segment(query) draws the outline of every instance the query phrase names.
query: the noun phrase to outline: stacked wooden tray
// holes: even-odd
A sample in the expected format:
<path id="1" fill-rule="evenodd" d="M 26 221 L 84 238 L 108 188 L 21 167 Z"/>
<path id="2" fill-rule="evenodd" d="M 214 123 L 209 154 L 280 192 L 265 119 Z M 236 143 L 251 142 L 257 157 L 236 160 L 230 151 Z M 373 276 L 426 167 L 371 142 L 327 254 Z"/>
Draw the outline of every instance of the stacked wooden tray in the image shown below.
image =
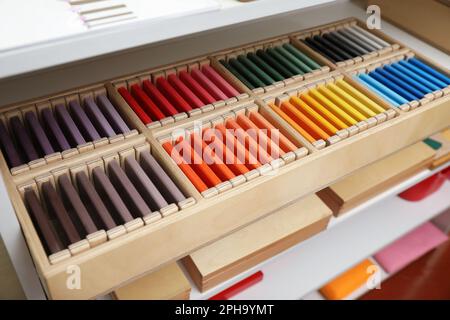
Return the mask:
<path id="1" fill-rule="evenodd" d="M 1 107 L 2 122 L 9 117 L 8 111 L 23 117 L 25 110 L 30 110 L 41 120 L 42 104 L 54 109 L 57 104 L 67 105 L 72 99 L 89 109 L 85 96 L 97 101 L 101 95 L 106 95 L 128 126 L 130 131 L 87 143 L 89 146 L 73 146 L 73 151 L 44 157 L 35 163 L 30 161 L 18 168 L 10 167 L 4 154 L 0 157 L 0 168 L 9 194 L 43 284 L 50 298 L 86 299 L 110 292 L 130 281 L 186 256 L 192 252 L 289 205 L 329 185 L 352 172 L 449 126 L 450 122 L 450 88 L 446 87 L 420 100 L 398 107 L 394 107 L 355 81 L 352 76 L 380 65 L 418 55 L 377 31 L 376 35 L 389 43 L 389 48 L 342 64 L 334 64 L 298 42 L 303 32 L 264 41 L 112 80 L 108 82 L 74 90 L 17 105 Z M 278 129 L 287 148 L 250 170 L 205 183 L 193 184 L 188 168 L 179 166 L 168 153 L 169 148 L 199 130 L 236 123 L 243 125 L 251 118 L 261 120 L 260 124 Z M 327 137 L 310 140 L 300 133 L 277 109 L 285 101 L 321 86 L 331 85 L 345 81 L 380 107 L 381 111 Z M 316 72 L 286 79 L 274 85 L 268 85 L 256 90 L 248 87 L 219 61 L 232 59 L 241 52 L 248 53 L 286 43 L 314 57 L 322 66 Z M 154 91 L 155 86 L 163 92 L 164 78 L 173 84 L 178 83 L 176 77 L 188 79 L 190 75 L 209 89 L 213 87 L 203 76 L 212 76 L 209 67 L 223 80 L 215 80 L 225 89 L 224 81 L 235 89 L 224 96 L 207 97 L 191 109 L 166 110 L 158 116 L 143 113 L 129 104 L 134 98 L 137 105 L 145 102 L 140 89 L 163 105 L 167 105 L 166 99 Z M 81 212 L 74 194 L 78 194 L 89 214 L 101 212 L 87 190 L 96 191 L 107 204 L 106 211 L 115 221 L 111 224 L 94 220 L 95 228 L 88 228 L 79 221 L 74 225 L 79 234 L 50 249 L 43 231 L 37 227 L 36 214 L 40 202 L 43 213 L 52 215 L 52 221 L 58 221 L 57 208 L 61 209 L 61 203 L 54 199 L 60 196 L 70 218 L 77 220 L 73 212 Z M 363 25 L 354 18 L 332 24 L 334 27 L 355 24 Z M 440 72 L 449 75 L 448 71 L 422 57 L 418 57 Z M 155 197 L 156 191 L 149 191 L 148 178 L 153 182 L 163 199 Z M 60 235 L 66 231 L 58 222 L 53 233 Z M 329 30 L 329 25 L 314 30 Z"/>

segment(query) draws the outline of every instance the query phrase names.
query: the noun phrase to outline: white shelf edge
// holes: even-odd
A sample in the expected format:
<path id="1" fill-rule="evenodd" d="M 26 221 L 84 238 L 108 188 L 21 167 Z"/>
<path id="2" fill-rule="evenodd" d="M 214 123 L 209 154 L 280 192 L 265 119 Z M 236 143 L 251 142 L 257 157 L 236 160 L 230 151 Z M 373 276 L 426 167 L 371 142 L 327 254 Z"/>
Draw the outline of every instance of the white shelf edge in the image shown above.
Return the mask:
<path id="1" fill-rule="evenodd" d="M 320 287 L 346 270 L 425 222 L 431 219 L 450 206 L 448 195 L 450 191 L 450 183 L 446 182 L 439 191 L 421 202 L 410 203 L 395 197 L 384 200 L 383 204 L 379 203 L 371 208 L 361 212 L 352 219 L 335 227 L 300 245 L 293 250 L 275 261 L 260 268 L 265 274 L 265 282 L 259 283 L 233 298 L 238 299 L 299 299 L 307 293 Z M 380 221 L 389 221 L 389 224 L 379 224 Z M 284 270 L 280 275 L 276 270 Z M 329 245 L 324 247 L 324 243 Z"/>
<path id="2" fill-rule="evenodd" d="M 0 53 L 0 79 L 76 61 L 94 57 L 101 55 L 133 48 L 179 37 L 267 17 L 329 3 L 337 0 L 291 0 L 277 1 L 276 7 L 273 0 L 261 0 L 248 3 L 237 3 L 233 5 L 227 5 L 219 10 L 184 16 L 134 21 L 96 30 L 92 30 L 70 36 L 36 44 L 31 46 L 25 46 L 5 51 Z M 150 32 L 155 29 L 159 32 Z"/>

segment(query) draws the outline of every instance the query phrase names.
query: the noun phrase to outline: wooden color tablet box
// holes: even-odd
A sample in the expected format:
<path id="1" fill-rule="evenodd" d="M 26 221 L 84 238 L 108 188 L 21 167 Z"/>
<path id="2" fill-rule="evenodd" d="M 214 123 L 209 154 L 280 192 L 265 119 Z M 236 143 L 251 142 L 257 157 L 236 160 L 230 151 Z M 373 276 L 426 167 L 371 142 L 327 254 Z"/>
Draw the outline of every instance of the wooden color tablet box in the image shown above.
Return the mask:
<path id="1" fill-rule="evenodd" d="M 148 275 L 142 277 L 122 287 L 115 290 L 113 294 L 114 298 L 118 300 L 189 300 L 191 288 L 189 281 L 186 277 L 181 269 L 176 262 L 174 262 Z"/>
<path id="2" fill-rule="evenodd" d="M 0 112 L 0 121 L 6 124 L 11 117 L 17 116 L 20 118 L 24 117 L 24 114 L 30 111 L 34 113 L 38 119 L 41 117 L 41 112 L 47 108 L 54 109 L 56 105 L 61 104 L 68 108 L 68 103 L 73 100 L 81 103 L 86 98 L 92 98 L 101 95 L 107 95 L 107 90 L 104 84 L 98 84 L 78 89 L 72 90 L 38 99 L 34 99 L 17 105 L 5 106 L 1 107 Z M 10 172 L 13 176 L 18 175 L 39 167 L 43 167 L 45 172 L 45 166 L 53 163 L 57 163 L 59 160 L 66 159 L 89 152 L 109 144 L 115 144 L 124 140 L 138 135 L 134 122 L 126 113 L 119 109 L 118 111 L 120 115 L 129 126 L 131 131 L 125 134 L 120 134 L 107 138 L 106 137 L 74 147 L 70 149 L 60 152 L 56 152 L 17 167 L 10 168 Z"/>
<path id="3" fill-rule="evenodd" d="M 293 203 L 260 220 L 194 252 L 182 260 L 193 281 L 202 292 L 211 288 L 302 241 L 326 229 L 331 215 L 331 210 L 315 195 L 311 195 Z"/>
<path id="4" fill-rule="evenodd" d="M 338 67 L 346 67 L 356 65 L 362 62 L 366 62 L 396 51 L 402 48 L 406 48 L 406 46 L 400 43 L 400 42 L 377 30 L 368 30 L 366 23 L 358 19 L 350 18 L 311 28 L 290 35 L 292 43 L 300 48 L 308 47 L 299 40 L 312 36 L 321 35 L 327 32 L 331 32 L 339 29 L 345 27 L 357 26 L 373 34 L 391 45 L 370 53 L 347 60 L 334 63 L 325 57 L 323 59 L 327 65 L 334 69 Z"/>
<path id="5" fill-rule="evenodd" d="M 108 293 L 130 280 L 183 257 L 205 245 L 249 224 L 306 195 L 317 191 L 358 169 L 449 126 L 450 112 L 450 88 L 443 89 L 440 97 L 419 103 L 420 107 L 410 111 L 396 108 L 394 118 L 320 150 L 308 142 L 282 120 L 274 116 L 261 98 L 268 98 L 267 94 L 263 95 L 248 93 L 250 97 L 210 111 L 175 121 L 163 127 L 148 128 L 139 120 L 114 87 L 116 80 L 111 82 L 92 86 L 106 88 L 109 97 L 119 108 L 122 116 L 133 123 L 139 134 L 116 142 L 98 146 L 95 150 L 86 152 L 33 167 L 12 175 L 2 155 L 0 159 L 0 168 L 9 195 L 43 284 L 50 298 L 59 299 L 85 299 Z M 23 202 L 18 187 L 26 183 L 34 183 L 42 175 L 56 172 L 91 161 L 103 161 L 102 157 L 114 154 L 120 158 L 120 153 L 146 144 L 168 174 L 191 200 L 190 205 L 153 223 L 143 225 L 112 240 L 62 255 L 60 261 L 50 262 Z M 198 192 L 161 146 L 159 140 L 176 128 L 190 128 L 195 120 L 201 120 L 206 123 L 224 115 L 236 112 L 243 112 L 243 108 L 256 106 L 276 122 L 283 133 L 290 135 L 308 154 L 289 162 L 279 161 L 282 166 L 272 175 L 260 175 L 254 179 L 207 198 Z M 333 76 L 341 77 L 356 70 L 346 66 L 326 75 L 320 75 L 296 82 L 282 89 L 271 92 L 274 96 L 293 90 L 303 89 L 317 81 L 333 81 Z M 80 269 L 84 279 L 80 291 L 67 288 L 68 270 L 76 264 Z M 42 100 L 65 99 L 70 95 L 80 96 L 90 88 L 81 88 L 42 99 L 37 99 L 21 104 L 33 107 Z M 396 50 L 379 56 L 370 61 L 358 63 L 358 68 L 364 68 L 375 63 L 380 63 L 393 55 L 414 54 L 409 51 Z M 439 71 L 448 74 L 447 70 L 424 58 L 420 57 Z M 8 106 L 1 109 L 15 110 L 17 106 Z M 149 74 L 152 70 L 134 75 Z M 96 91 L 89 92 L 96 97 Z M 182 62 L 171 66 L 180 66 Z M 378 102 L 388 108 L 384 102 Z M 217 52 L 210 55 L 221 55 Z M 160 69 L 171 69 L 167 66 Z"/>
<path id="6" fill-rule="evenodd" d="M 255 42 L 248 45 L 236 47 L 228 50 L 223 51 L 216 55 L 212 56 L 212 64 L 225 73 L 234 78 L 235 76 L 222 65 L 219 61 L 223 59 L 227 61 L 232 58 L 235 58 L 240 55 L 246 55 L 251 52 L 254 53 L 260 49 L 265 50 L 270 48 L 288 43 L 295 47 L 300 51 L 304 53 L 321 66 L 321 68 L 312 71 L 303 75 L 295 75 L 292 77 L 284 79 L 285 80 L 275 82 L 271 85 L 267 85 L 263 87 L 256 88 L 252 90 L 246 87 L 243 88 L 250 94 L 259 94 L 282 88 L 296 82 L 313 77 L 315 77 L 329 73 L 331 69 L 330 66 L 334 66 L 331 62 L 304 44 L 291 38 L 288 34 L 284 36 L 276 37 L 266 40 Z"/>
<path id="7" fill-rule="evenodd" d="M 419 142 L 403 149 L 381 160 L 371 164 L 353 173 L 349 176 L 322 190 L 317 193 L 320 198 L 333 210 L 334 215 L 338 216 L 361 204 L 371 198 L 389 188 L 427 168 L 431 163 L 436 152 L 425 143 Z"/>

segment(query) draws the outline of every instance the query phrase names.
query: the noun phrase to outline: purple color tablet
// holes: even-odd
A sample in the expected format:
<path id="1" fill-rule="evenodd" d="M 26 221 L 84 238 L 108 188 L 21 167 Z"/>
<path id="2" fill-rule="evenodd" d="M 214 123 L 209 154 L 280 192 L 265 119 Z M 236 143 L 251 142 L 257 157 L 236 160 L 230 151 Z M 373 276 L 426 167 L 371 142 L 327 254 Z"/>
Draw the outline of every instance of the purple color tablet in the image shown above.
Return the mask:
<path id="1" fill-rule="evenodd" d="M 55 105 L 55 111 L 56 117 L 66 137 L 70 143 L 72 147 L 75 147 L 86 143 L 86 141 L 83 137 L 67 110 L 65 106 L 61 104 Z"/>
<path id="2" fill-rule="evenodd" d="M 142 196 L 153 211 L 155 211 L 167 206 L 168 204 L 167 202 L 157 188 L 145 173 L 134 158 L 130 156 L 125 159 L 125 170 L 131 181 L 135 184 L 139 191 Z"/>
<path id="3" fill-rule="evenodd" d="M 120 194 L 122 198 L 127 205 L 131 212 L 133 212 L 135 217 L 143 217 L 151 213 L 151 210 L 137 190 L 120 166 L 117 161 L 111 161 L 108 165 L 109 174 L 110 180 Z"/>
<path id="4" fill-rule="evenodd" d="M 11 131 L 16 138 L 17 145 L 19 146 L 23 153 L 27 161 L 37 160 L 39 157 L 38 153 L 34 146 L 32 141 L 26 129 L 22 124 L 18 116 L 13 116 L 10 120 Z"/>
<path id="5" fill-rule="evenodd" d="M 141 166 L 145 172 L 150 178 L 154 182 L 158 189 L 170 203 L 179 202 L 185 200 L 185 196 L 183 194 L 167 174 L 152 155 L 151 155 L 149 151 L 145 151 L 141 153 L 140 162 Z"/>
<path id="6" fill-rule="evenodd" d="M 42 184 L 42 192 L 46 201 L 47 207 L 50 215 L 56 218 L 65 234 L 69 243 L 72 244 L 81 240 L 81 238 L 77 230 L 65 208 L 60 197 L 51 183 L 52 182 L 46 182 Z"/>
<path id="7" fill-rule="evenodd" d="M 102 137 L 111 137 L 117 134 L 110 125 L 105 117 L 100 110 L 95 102 L 92 98 L 89 97 L 84 99 L 85 105 L 85 110 L 88 115 L 91 119 L 94 124 Z"/>
<path id="8" fill-rule="evenodd" d="M 86 141 L 94 141 L 100 139 L 100 135 L 99 134 L 78 102 L 75 100 L 69 102 L 69 106 L 73 120 L 78 126 Z"/>
<path id="9" fill-rule="evenodd" d="M 30 188 L 25 191 L 24 196 L 25 203 L 35 226 L 39 233 L 40 237 L 44 244 L 47 249 L 48 253 L 52 254 L 63 250 L 63 246 L 60 240 L 52 227 L 48 215 L 44 211 L 34 191 Z"/>
<path id="10" fill-rule="evenodd" d="M 44 155 L 48 155 L 54 153 L 55 151 L 52 146 L 43 129 L 36 116 L 34 112 L 30 111 L 25 114 L 25 118 L 27 122 L 32 135 L 37 144 Z"/>
<path id="11" fill-rule="evenodd" d="M 89 234 L 96 232 L 98 229 L 95 224 L 88 212 L 86 208 L 75 189 L 70 180 L 69 176 L 63 174 L 58 180 L 63 200 L 68 204 L 68 210 L 69 214 L 72 213 L 72 219 L 78 227 L 77 229 L 82 232 L 82 236 L 84 237 Z"/>
<path id="12" fill-rule="evenodd" d="M 47 132 L 50 140 L 52 141 L 53 145 L 57 150 L 62 151 L 70 149 L 69 143 L 64 135 L 64 134 L 56 120 L 50 108 L 45 108 L 47 109 L 42 110 L 41 115 Z"/>
<path id="13" fill-rule="evenodd" d="M 99 228 L 103 228 L 109 230 L 117 226 L 111 215 L 97 192 L 92 184 L 88 178 L 85 172 L 78 172 L 76 175 L 77 184 L 80 196 L 83 202 L 88 208 L 91 213 L 94 220 Z"/>
<path id="14" fill-rule="evenodd" d="M 92 172 L 94 184 L 100 196 L 104 202 L 109 211 L 113 216 L 118 224 L 122 224 L 130 221 L 134 219 L 125 204 L 112 184 L 101 168 L 97 167 Z"/>
<path id="15" fill-rule="evenodd" d="M 21 157 L 14 145 L 14 144 L 11 138 L 8 133 L 6 128 L 1 120 L 0 121 L 0 145 L 6 160 L 10 168 L 16 167 L 22 165 L 24 162 Z"/>

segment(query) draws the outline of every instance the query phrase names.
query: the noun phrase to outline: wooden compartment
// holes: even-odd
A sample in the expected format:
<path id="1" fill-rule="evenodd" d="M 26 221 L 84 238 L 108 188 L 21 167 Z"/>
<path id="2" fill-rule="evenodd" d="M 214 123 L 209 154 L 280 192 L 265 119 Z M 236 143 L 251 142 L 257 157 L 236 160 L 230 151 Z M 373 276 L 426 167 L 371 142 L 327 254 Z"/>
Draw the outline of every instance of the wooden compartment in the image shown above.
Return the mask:
<path id="1" fill-rule="evenodd" d="M 419 142 L 392 154 L 357 171 L 324 189 L 319 191 L 317 195 L 332 209 L 335 216 L 339 216 L 390 188 L 427 168 L 432 162 L 436 152 L 423 142 Z"/>
<path id="2" fill-rule="evenodd" d="M 327 65 L 334 69 L 358 64 L 364 61 L 369 61 L 377 57 L 379 57 L 397 50 L 404 46 L 394 39 L 377 30 L 369 30 L 364 22 L 355 18 L 348 18 L 339 21 L 308 29 L 291 35 L 292 42 L 301 47 L 309 47 L 300 40 L 317 35 L 321 36 L 326 33 L 335 31 L 343 28 L 356 26 L 374 35 L 389 44 L 389 45 L 375 51 L 343 61 L 333 62 L 325 56 L 322 57 L 326 61 Z M 312 50 L 321 55 L 318 51 Z"/>
<path id="3" fill-rule="evenodd" d="M 347 74 L 352 77 L 362 74 L 366 74 L 380 67 L 386 66 L 400 61 L 404 61 L 414 57 L 418 58 L 436 70 L 448 76 L 449 74 L 448 70 L 441 67 L 436 63 L 425 57 L 417 53 L 410 50 L 401 50 L 397 53 L 383 58 L 376 59 L 353 67 L 344 68 Z M 442 98 L 446 99 L 450 93 L 450 84 L 448 86 L 424 95 L 424 98 L 411 100 L 399 106 L 399 109 L 406 112 L 428 104 L 433 101 L 442 99 Z M 387 105 L 391 103 L 386 101 Z"/>
<path id="4" fill-rule="evenodd" d="M 39 99 L 34 99 L 24 103 L 2 107 L 0 115 L 0 121 L 4 124 L 6 131 L 10 126 L 8 121 L 12 118 L 17 117 L 24 128 L 29 127 L 25 122 L 25 115 L 30 112 L 35 116 L 43 127 L 47 123 L 42 117 L 42 112 L 46 109 L 50 110 L 53 115 L 56 105 L 62 105 L 67 110 L 68 106 L 71 101 L 76 101 L 87 110 L 90 106 L 84 106 L 84 102 L 86 98 L 96 99 L 101 95 L 106 95 L 113 105 L 130 130 L 124 134 L 120 133 L 109 137 L 105 137 L 74 146 L 71 142 L 72 147 L 63 151 L 57 151 L 40 158 L 10 169 L 11 175 L 18 175 L 38 167 L 44 167 L 49 164 L 97 149 L 110 144 L 114 144 L 126 139 L 136 136 L 138 132 L 132 120 L 121 110 L 123 109 L 113 102 L 106 89 L 103 84 L 99 84 L 91 86 L 69 91 Z M 10 135 L 13 140 L 17 138 L 10 128 Z M 32 140 L 36 137 L 31 136 Z"/>
<path id="5" fill-rule="evenodd" d="M 153 128 L 196 116 L 216 109 L 220 109 L 228 105 L 231 105 L 239 101 L 249 98 L 249 95 L 245 90 L 241 83 L 220 68 L 207 56 L 204 56 L 152 69 L 113 80 L 108 86 L 110 94 L 114 96 L 117 103 L 123 105 L 126 110 L 139 126 L 144 124 L 142 120 L 136 114 L 118 91 L 125 89 L 130 93 L 133 85 L 137 85 L 142 89 L 143 82 L 147 81 L 156 86 L 159 78 L 162 78 L 169 82 L 169 77 L 176 76 L 179 81 L 178 76 L 182 73 L 187 72 L 190 76 L 193 72 L 199 72 L 205 67 L 211 67 L 231 86 L 239 93 L 226 99 L 213 98 L 217 101 L 209 103 L 204 101 L 199 101 L 198 105 L 186 99 L 179 87 L 174 86 L 171 81 L 169 85 L 176 90 L 179 95 L 187 102 L 192 109 L 186 112 L 181 111 L 173 115 L 167 116 L 158 120 L 153 118 L 151 123 L 146 124 L 148 128 Z M 175 107 L 175 103 L 169 99 L 167 94 L 160 90 L 167 101 Z M 189 91 L 193 91 L 189 86 Z M 142 108 L 142 103 L 138 103 Z"/>
<path id="6" fill-rule="evenodd" d="M 76 259 L 91 261 L 93 257 L 115 248 L 124 240 L 135 237 L 137 233 L 166 223 L 165 219 L 174 216 L 195 205 L 196 201 L 176 178 L 171 177 L 164 164 L 160 164 L 183 194 L 182 199 L 178 201 L 171 199 L 164 192 L 164 205 L 149 199 L 150 195 L 142 191 L 142 175 L 150 177 L 158 190 L 162 193 L 163 188 L 149 170 L 155 166 L 148 161 L 148 155 L 153 153 L 149 144 L 142 135 L 130 139 L 118 149 L 115 146 L 97 153 L 87 153 L 73 158 L 62 160 L 58 166 L 50 167 L 45 171 L 34 170 L 16 177 L 15 190 L 10 190 L 12 201 L 40 275 L 49 297 L 57 299 L 75 297 L 92 298 L 99 294 L 99 290 L 92 292 L 92 285 L 99 285 L 92 279 L 99 278 L 100 282 L 111 287 L 127 282 L 132 277 L 142 273 L 148 268 L 124 278 L 117 269 L 127 273 L 127 258 L 110 270 L 102 270 L 110 263 L 107 257 L 96 259 L 96 270 L 86 270 Z M 87 224 L 76 211 L 73 198 L 68 195 L 67 187 L 63 190 L 62 178 L 80 199 L 96 230 L 90 233 L 84 228 Z M 53 230 L 52 235 L 58 239 L 57 243 L 48 241 L 48 232 L 44 234 L 36 214 L 31 214 L 30 192 L 34 195 L 33 201 L 38 204 L 46 219 L 46 225 Z M 74 243 L 57 212 L 58 208 L 66 213 L 80 239 Z M 72 289 L 66 282 L 73 267 L 79 267 L 81 289 Z M 115 200 L 111 200 L 111 192 L 105 191 L 104 183 L 100 182 L 99 171 L 101 176 L 106 177 L 117 195 Z M 142 171 L 134 171 L 138 175 L 132 176 L 127 168 L 127 164 L 131 167 L 130 160 L 139 165 Z M 53 203 L 48 188 L 52 189 L 53 194 L 59 197 L 60 208 Z M 104 209 L 99 208 L 91 196 L 95 192 L 100 198 Z M 107 222 L 99 211 L 108 212 L 113 221 Z M 125 175 L 136 189 L 132 190 L 123 182 Z M 128 212 L 129 219 L 117 211 L 119 207 Z M 80 183 L 82 178 L 90 184 L 91 190 Z M 140 194 L 141 204 L 136 201 L 136 192 Z M 123 203 L 113 208 L 118 200 Z"/>
<path id="7" fill-rule="evenodd" d="M 185 267 L 196 285 L 202 292 L 208 290 L 217 285 L 278 254 L 296 244 L 326 229 L 332 215 L 330 209 L 315 195 L 311 195 L 284 207 L 272 214 L 219 240 L 192 253 L 182 260 Z"/>
<path id="8" fill-rule="evenodd" d="M 206 188 L 201 189 L 194 183 L 198 191 L 206 198 L 211 198 L 243 184 L 250 183 L 264 176 L 275 175 L 280 167 L 306 157 L 312 151 L 312 146 L 295 137 L 276 114 L 267 108 L 259 106 L 252 102 L 243 102 L 223 112 L 218 112 L 202 118 L 193 123 L 189 122 L 155 131 L 155 137 L 161 145 L 169 143 L 174 147 L 171 152 L 179 146 L 181 142 L 189 141 L 188 146 L 192 147 L 192 153 L 200 156 L 204 155 L 201 161 L 213 168 L 205 174 L 217 175 L 219 184 L 211 181 L 211 185 L 205 182 Z M 245 128 L 240 126 L 235 132 L 233 150 L 239 144 L 246 147 L 251 155 L 250 148 L 244 139 L 254 139 L 259 151 L 255 150 L 253 159 L 246 158 L 241 161 L 248 168 L 246 173 L 236 173 L 230 172 L 230 177 L 220 177 L 221 168 L 215 168 L 214 165 L 224 165 L 231 169 L 225 156 L 215 159 L 206 158 L 207 151 L 203 148 L 195 149 L 200 146 L 195 144 L 195 138 L 201 138 L 205 146 L 213 146 L 215 139 L 206 144 L 208 130 L 222 134 L 220 141 L 223 145 L 224 153 L 229 151 L 229 144 L 223 133 L 217 129 L 219 125 L 230 133 L 233 129 L 227 126 L 230 120 L 237 124 L 243 118 L 249 121 L 252 114 L 256 114 L 272 125 L 273 129 L 272 136 L 276 134 L 280 136 L 277 146 L 281 144 L 281 137 L 286 138 L 292 147 L 284 152 L 279 148 L 280 152 L 271 152 L 266 148 L 259 150 L 261 140 L 256 142 L 260 136 L 252 137 L 248 134 L 244 138 L 238 134 L 237 130 Z M 186 155 L 181 156 L 177 153 L 171 160 L 175 162 Z M 236 153 L 232 151 L 236 157 L 231 163 L 235 164 L 239 162 Z M 262 133 L 266 139 L 273 142 L 269 137 L 269 134 Z M 265 153 L 266 159 L 262 160 L 261 153 Z M 188 160 L 183 162 L 195 161 L 194 157 L 190 160 L 190 154 Z M 168 152 L 166 148 L 166 157 L 171 157 Z M 254 131 L 262 131 L 265 129 L 259 128 Z M 190 166 L 196 171 L 195 166 Z M 249 131 L 249 127 L 244 130 Z M 201 173 L 197 173 L 201 178 Z"/>
<path id="9" fill-rule="evenodd" d="M 213 54 L 211 62 L 218 70 L 222 70 L 223 74 L 228 74 L 229 78 L 234 78 L 237 82 L 242 83 L 242 87 L 251 95 L 259 94 L 272 91 L 286 86 L 290 84 L 321 75 L 327 74 L 333 69 L 329 67 L 330 63 L 313 50 L 301 43 L 295 42 L 287 35 L 256 42 L 251 44 L 230 49 Z M 259 50 L 265 50 L 276 47 L 285 45 L 289 44 L 306 55 L 320 65 L 320 68 L 313 70 L 302 75 L 298 74 L 291 77 L 284 77 L 284 80 L 276 81 L 273 84 L 251 89 L 246 86 L 231 72 L 221 64 L 220 60 L 230 61 L 228 59 L 236 58 L 241 55 L 247 55 L 250 53 L 255 53 Z"/>
<path id="10" fill-rule="evenodd" d="M 334 145 L 349 138 L 362 133 L 371 128 L 390 121 L 399 115 L 399 112 L 386 103 L 372 92 L 356 82 L 346 74 L 336 71 L 332 77 L 318 79 L 311 79 L 298 85 L 292 85 L 286 88 L 266 94 L 261 97 L 264 103 L 287 122 L 294 131 L 295 135 L 300 139 L 306 140 L 310 143 L 317 149 L 322 149 L 328 146 Z M 325 90 L 343 101 L 342 96 L 338 96 L 335 91 L 331 91 L 328 87 L 332 86 L 338 90 L 343 91 L 339 86 L 340 82 L 350 86 L 360 94 L 364 95 L 364 99 L 368 99 L 375 107 L 368 108 L 368 103 L 363 106 L 367 111 L 357 110 L 354 103 L 348 101 L 344 101 L 353 111 L 358 113 L 359 119 L 352 114 L 351 123 L 336 113 L 336 108 L 330 109 L 324 105 L 317 95 L 319 95 L 333 104 L 337 104 L 335 100 L 321 90 Z M 303 119 L 289 112 L 296 112 L 300 107 L 296 103 L 302 104 L 302 113 L 313 122 L 316 129 L 311 129 Z M 329 126 L 331 125 L 332 129 L 321 127 L 322 123 L 317 122 L 317 116 L 322 118 L 327 121 Z M 323 110 L 317 108 L 308 100 L 303 99 L 304 95 L 315 102 L 322 105 Z M 320 130 L 321 134 L 312 135 L 311 130 Z M 349 111 L 340 107 L 342 113 L 350 115 Z M 337 122 L 341 123 L 342 127 L 337 126 Z M 305 108 L 312 111 L 308 113 Z M 293 99 L 299 102 L 292 102 Z M 353 94 L 350 98 L 354 98 Z"/>
<path id="11" fill-rule="evenodd" d="M 178 262 L 174 262 L 150 274 L 136 280 L 122 287 L 115 290 L 113 294 L 114 298 L 118 300 L 189 300 L 190 296 L 191 287 L 190 283 L 177 263 Z"/>

